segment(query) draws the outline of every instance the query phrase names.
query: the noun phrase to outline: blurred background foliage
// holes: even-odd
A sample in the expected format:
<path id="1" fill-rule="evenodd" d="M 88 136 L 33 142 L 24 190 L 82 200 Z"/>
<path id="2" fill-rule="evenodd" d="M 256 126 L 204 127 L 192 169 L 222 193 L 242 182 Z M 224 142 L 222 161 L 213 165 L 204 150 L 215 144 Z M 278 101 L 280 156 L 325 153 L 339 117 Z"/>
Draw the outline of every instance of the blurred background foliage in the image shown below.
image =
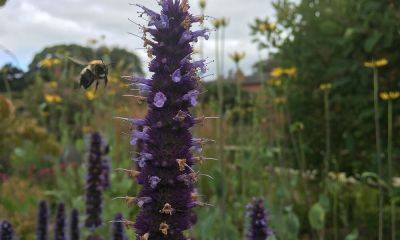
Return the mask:
<path id="1" fill-rule="evenodd" d="M 373 0 L 303 0 L 296 4 L 288 0 L 276 0 L 273 5 L 277 16 L 254 20 L 249 31 L 261 51 L 270 51 L 269 59 L 261 59 L 254 64 L 253 73 L 244 79 L 257 79 L 258 91 L 246 91 L 239 66 L 223 79 L 224 152 L 227 166 L 220 170 L 218 162 L 210 161 L 200 165 L 200 171 L 214 176 L 214 180 L 200 178 L 199 189 L 204 202 L 216 205 L 225 197 L 221 185 L 226 184 L 226 218 L 222 222 L 219 207 L 197 209 L 199 222 L 191 233 L 198 239 L 220 240 L 221 231 L 225 232 L 226 239 L 243 239 L 247 222 L 244 217 L 245 205 L 254 196 L 265 196 L 270 214 L 271 224 L 277 239 L 289 240 L 300 239 L 377 239 L 378 191 L 376 186 L 381 181 L 395 190 L 393 196 L 385 193 L 384 220 L 385 237 L 391 232 L 389 202 L 395 200 L 397 216 L 400 194 L 398 137 L 393 138 L 394 179 L 378 179 L 375 157 L 375 139 L 372 70 L 364 67 L 364 63 L 376 59 L 387 59 L 388 64 L 379 69 L 380 92 L 399 91 L 399 78 L 400 14 L 400 4 L 390 0 L 377 1 Z M 53 209 L 60 200 L 84 213 L 84 197 L 86 135 L 96 129 L 105 135 L 111 147 L 112 168 L 131 166 L 129 139 L 129 126 L 113 120 L 114 116 L 144 116 L 147 107 L 130 98 L 123 97 L 130 89 L 119 77 L 123 75 L 143 74 L 142 62 L 135 54 L 123 49 L 104 46 L 101 39 L 93 39 L 88 42 L 89 47 L 74 45 L 61 45 L 48 47 L 36 54 L 25 72 L 11 63 L 0 68 L 0 217 L 8 219 L 14 224 L 21 239 L 32 239 L 35 227 L 36 204 L 42 198 L 49 200 Z M 103 217 L 106 222 L 112 219 L 116 212 L 123 212 L 126 218 L 133 219 L 137 209 L 126 207 L 123 202 L 110 200 L 115 196 L 136 195 L 137 187 L 129 178 L 113 172 L 111 176 L 111 188 L 106 192 Z M 100 58 L 110 65 L 109 87 L 102 87 L 95 93 L 93 89 L 85 91 L 76 87 L 82 67 L 70 61 L 68 56 L 87 61 Z M 219 113 L 217 81 L 205 82 L 202 105 L 194 110 L 200 115 L 215 116 Z M 198 136 L 216 139 L 217 124 L 211 121 L 194 129 Z M 380 114 L 383 145 L 387 145 L 387 103 L 380 101 Z M 331 147 L 327 148 L 326 96 L 328 100 Z M 206 156 L 217 157 L 217 146 L 209 146 L 205 152 Z M 399 132 L 400 119 L 395 113 L 393 133 Z M 327 150 L 329 151 L 329 173 L 324 175 Z M 100 232 L 106 237 L 110 226 L 105 223 Z M 394 101 L 394 113 L 399 112 L 399 105 Z M 385 152 L 385 177 L 387 169 Z M 221 170 L 226 172 L 223 180 Z"/>

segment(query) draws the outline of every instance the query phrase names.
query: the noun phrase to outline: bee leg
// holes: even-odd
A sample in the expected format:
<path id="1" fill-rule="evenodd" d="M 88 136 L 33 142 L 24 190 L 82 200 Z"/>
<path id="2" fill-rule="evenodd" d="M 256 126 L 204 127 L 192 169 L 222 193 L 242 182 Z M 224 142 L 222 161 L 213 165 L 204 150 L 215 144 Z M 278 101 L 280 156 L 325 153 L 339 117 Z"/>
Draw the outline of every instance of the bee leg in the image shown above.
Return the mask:
<path id="1" fill-rule="evenodd" d="M 96 80 L 95 93 L 96 93 L 99 85 L 99 81 L 97 80 Z"/>
<path id="2" fill-rule="evenodd" d="M 105 84 L 105 87 L 107 87 L 108 82 L 108 78 L 106 76 L 105 78 L 105 82 L 104 80 Z"/>

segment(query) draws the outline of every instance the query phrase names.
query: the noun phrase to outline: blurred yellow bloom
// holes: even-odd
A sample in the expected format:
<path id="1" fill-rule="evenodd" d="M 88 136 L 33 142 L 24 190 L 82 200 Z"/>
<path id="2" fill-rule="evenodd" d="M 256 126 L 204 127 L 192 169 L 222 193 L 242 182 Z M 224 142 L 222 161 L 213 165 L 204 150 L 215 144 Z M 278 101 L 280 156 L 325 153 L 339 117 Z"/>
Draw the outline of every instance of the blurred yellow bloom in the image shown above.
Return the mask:
<path id="1" fill-rule="evenodd" d="M 380 94 L 380 98 L 385 101 L 390 100 L 394 100 L 399 98 L 400 96 L 400 92 L 383 92 L 381 93 Z"/>
<path id="2" fill-rule="evenodd" d="M 380 59 L 376 61 L 370 61 L 364 62 L 364 66 L 368 68 L 376 68 L 385 66 L 389 63 L 387 59 L 385 58 L 381 59 Z"/>
<path id="3" fill-rule="evenodd" d="M 258 31 L 262 33 L 264 33 L 268 31 L 272 31 L 276 30 L 276 23 L 269 23 L 266 21 L 259 23 L 258 26 Z"/>
<path id="4" fill-rule="evenodd" d="M 297 73 L 297 68 L 293 67 L 289 68 L 287 68 L 282 71 L 290 77 L 294 77 Z"/>
<path id="5" fill-rule="evenodd" d="M 51 81 L 50 83 L 50 87 L 55 88 L 59 87 L 58 86 L 58 82 L 54 81 Z"/>
<path id="6" fill-rule="evenodd" d="M 228 25 L 229 21 L 225 18 L 222 18 L 218 19 L 213 20 L 213 22 L 212 22 L 215 28 L 218 29 L 221 27 L 226 27 Z"/>
<path id="7" fill-rule="evenodd" d="M 49 68 L 55 65 L 57 65 L 61 63 L 61 60 L 56 58 L 46 58 L 44 59 L 39 62 L 39 66 L 45 68 Z"/>
<path id="8" fill-rule="evenodd" d="M 92 130 L 91 126 L 83 126 L 82 128 L 82 132 L 85 134 L 87 134 L 91 132 Z"/>
<path id="9" fill-rule="evenodd" d="M 268 81 L 268 85 L 272 86 L 279 87 L 282 85 L 282 80 L 280 79 L 272 79 Z"/>
<path id="10" fill-rule="evenodd" d="M 392 183 L 394 187 L 400 187 L 400 177 L 395 177 L 392 179 Z"/>
<path id="11" fill-rule="evenodd" d="M 95 97 L 95 92 L 92 90 L 88 91 L 86 91 L 85 94 L 86 99 L 90 101 L 93 101 L 91 100 L 95 99 L 96 95 Z"/>
<path id="12" fill-rule="evenodd" d="M 286 97 L 277 97 L 274 99 L 274 103 L 277 104 L 283 104 L 287 102 L 287 101 Z"/>
<path id="13" fill-rule="evenodd" d="M 235 52 L 231 54 L 230 53 L 230 58 L 236 63 L 238 63 L 245 58 L 246 55 L 245 52 Z"/>
<path id="14" fill-rule="evenodd" d="M 282 68 L 274 68 L 271 72 L 271 76 L 274 77 L 280 77 L 282 76 L 284 72 Z"/>
<path id="15" fill-rule="evenodd" d="M 200 6 L 200 8 L 204 10 L 206 7 L 206 0 L 200 0 L 199 4 Z"/>
<path id="16" fill-rule="evenodd" d="M 59 95 L 55 94 L 45 94 L 45 101 L 48 103 L 59 103 L 63 100 L 62 99 Z"/>
<path id="17" fill-rule="evenodd" d="M 319 90 L 325 91 L 330 90 L 332 88 L 332 84 L 328 83 L 324 84 L 321 84 L 319 88 L 321 89 Z"/>

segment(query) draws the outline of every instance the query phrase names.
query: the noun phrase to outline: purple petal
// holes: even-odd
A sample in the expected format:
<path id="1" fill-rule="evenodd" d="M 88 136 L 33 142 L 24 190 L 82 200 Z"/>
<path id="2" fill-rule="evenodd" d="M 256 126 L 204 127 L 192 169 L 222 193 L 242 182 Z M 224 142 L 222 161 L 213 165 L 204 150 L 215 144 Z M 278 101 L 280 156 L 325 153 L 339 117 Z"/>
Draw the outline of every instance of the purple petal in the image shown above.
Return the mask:
<path id="1" fill-rule="evenodd" d="M 153 103 L 156 107 L 161 108 L 162 108 L 167 100 L 167 97 L 161 92 L 157 92 L 155 95 Z"/>
<path id="2" fill-rule="evenodd" d="M 172 74 L 172 80 L 177 83 L 178 82 L 180 82 L 182 77 L 181 72 L 181 71 L 182 70 L 178 69 Z"/>
<path id="3" fill-rule="evenodd" d="M 192 106 L 196 106 L 198 102 L 197 100 L 199 93 L 199 91 L 195 90 L 191 90 L 193 91 L 190 91 L 186 94 L 183 96 L 183 100 L 188 101 L 190 102 Z"/>

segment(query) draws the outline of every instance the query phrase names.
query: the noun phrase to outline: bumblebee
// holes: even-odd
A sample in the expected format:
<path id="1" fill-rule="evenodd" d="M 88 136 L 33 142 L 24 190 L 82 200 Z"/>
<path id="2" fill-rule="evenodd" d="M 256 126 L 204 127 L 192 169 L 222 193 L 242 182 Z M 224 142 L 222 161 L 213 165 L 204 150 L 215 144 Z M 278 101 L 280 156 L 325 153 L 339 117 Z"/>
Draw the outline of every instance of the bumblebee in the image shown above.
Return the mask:
<path id="1" fill-rule="evenodd" d="M 108 80 L 108 66 L 102 61 L 104 60 L 94 60 L 87 63 L 71 58 L 70 58 L 72 61 L 82 66 L 85 66 L 81 72 L 80 75 L 80 80 L 79 85 L 85 89 L 87 89 L 96 81 L 96 85 L 95 90 L 97 90 L 99 85 L 99 83 L 102 79 L 104 82 L 105 86 L 107 86 Z"/>

